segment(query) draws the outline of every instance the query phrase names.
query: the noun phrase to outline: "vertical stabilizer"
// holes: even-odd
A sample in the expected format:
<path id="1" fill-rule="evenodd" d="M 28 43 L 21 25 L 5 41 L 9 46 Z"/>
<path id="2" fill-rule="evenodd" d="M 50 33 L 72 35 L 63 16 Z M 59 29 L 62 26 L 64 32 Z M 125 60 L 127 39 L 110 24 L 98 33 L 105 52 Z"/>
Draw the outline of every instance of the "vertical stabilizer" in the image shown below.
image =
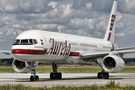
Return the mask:
<path id="1" fill-rule="evenodd" d="M 114 43 L 115 29 L 115 24 L 116 20 L 114 19 L 116 19 L 117 5 L 117 1 L 114 1 L 112 8 L 112 10 L 110 16 L 109 22 L 108 25 L 104 39 L 104 40 L 109 41 L 113 43 Z"/>

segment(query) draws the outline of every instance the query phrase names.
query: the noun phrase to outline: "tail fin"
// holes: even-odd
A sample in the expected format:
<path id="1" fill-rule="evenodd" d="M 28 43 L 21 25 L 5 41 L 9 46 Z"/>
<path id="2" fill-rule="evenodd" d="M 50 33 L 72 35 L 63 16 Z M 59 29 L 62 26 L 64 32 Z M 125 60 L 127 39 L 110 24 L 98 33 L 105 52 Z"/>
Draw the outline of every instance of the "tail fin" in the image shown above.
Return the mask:
<path id="1" fill-rule="evenodd" d="M 115 21 L 117 9 L 117 1 L 114 1 L 112 8 L 112 10 L 110 16 L 109 22 L 108 25 L 104 39 L 104 40 L 109 41 L 113 43 L 114 43 L 115 29 Z"/>

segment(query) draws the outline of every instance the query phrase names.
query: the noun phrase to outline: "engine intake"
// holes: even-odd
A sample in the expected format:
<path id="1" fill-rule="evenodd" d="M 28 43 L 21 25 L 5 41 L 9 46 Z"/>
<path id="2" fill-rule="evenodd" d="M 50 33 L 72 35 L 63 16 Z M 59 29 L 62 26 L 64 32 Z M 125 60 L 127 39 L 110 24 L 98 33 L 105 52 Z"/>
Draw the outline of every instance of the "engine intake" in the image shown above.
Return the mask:
<path id="1" fill-rule="evenodd" d="M 125 64 L 125 63 L 122 58 L 118 57 L 120 56 L 113 55 L 109 55 L 105 57 L 104 58 L 102 64 L 103 69 L 108 72 L 117 72 L 123 69 Z"/>
<path id="2" fill-rule="evenodd" d="M 31 67 L 32 67 L 31 63 L 26 61 L 20 61 L 16 59 L 14 59 L 12 63 L 13 68 L 16 72 L 21 73 L 27 73 L 31 71 Z M 37 63 L 35 67 L 36 69 L 36 67 L 38 63 Z"/>

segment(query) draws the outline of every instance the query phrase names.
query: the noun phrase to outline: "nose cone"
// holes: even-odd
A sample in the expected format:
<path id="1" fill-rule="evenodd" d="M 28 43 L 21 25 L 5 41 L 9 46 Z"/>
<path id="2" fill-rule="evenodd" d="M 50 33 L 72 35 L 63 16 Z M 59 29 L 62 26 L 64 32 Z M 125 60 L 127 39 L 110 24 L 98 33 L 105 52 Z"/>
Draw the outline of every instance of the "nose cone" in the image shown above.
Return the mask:
<path id="1" fill-rule="evenodd" d="M 15 58 L 19 60 L 24 60 L 22 59 L 26 56 L 27 50 L 27 46 L 23 45 L 25 46 L 19 45 L 13 45 L 12 48 L 12 53 L 14 57 Z"/>

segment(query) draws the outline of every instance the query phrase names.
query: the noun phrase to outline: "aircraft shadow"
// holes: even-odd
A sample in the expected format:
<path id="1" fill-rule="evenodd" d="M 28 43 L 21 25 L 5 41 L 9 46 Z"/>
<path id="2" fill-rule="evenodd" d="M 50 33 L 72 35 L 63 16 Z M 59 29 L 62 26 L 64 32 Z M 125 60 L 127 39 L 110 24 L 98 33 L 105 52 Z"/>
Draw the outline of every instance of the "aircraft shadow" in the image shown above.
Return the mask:
<path id="1" fill-rule="evenodd" d="M 89 77 L 75 77 L 71 78 L 73 77 L 69 78 L 56 79 L 44 78 L 40 78 L 40 82 L 51 81 L 63 81 L 76 80 L 116 80 L 125 79 L 129 79 L 127 78 L 121 78 L 114 76 L 110 76 L 110 78 L 108 79 L 97 79 L 97 77 L 96 76 L 93 76 Z M 29 78 L 25 78 L 21 79 L 23 78 L 19 79 L 19 78 L 14 81 L 16 82 L 29 82 Z M 131 79 L 133 78 L 128 78 Z"/>

